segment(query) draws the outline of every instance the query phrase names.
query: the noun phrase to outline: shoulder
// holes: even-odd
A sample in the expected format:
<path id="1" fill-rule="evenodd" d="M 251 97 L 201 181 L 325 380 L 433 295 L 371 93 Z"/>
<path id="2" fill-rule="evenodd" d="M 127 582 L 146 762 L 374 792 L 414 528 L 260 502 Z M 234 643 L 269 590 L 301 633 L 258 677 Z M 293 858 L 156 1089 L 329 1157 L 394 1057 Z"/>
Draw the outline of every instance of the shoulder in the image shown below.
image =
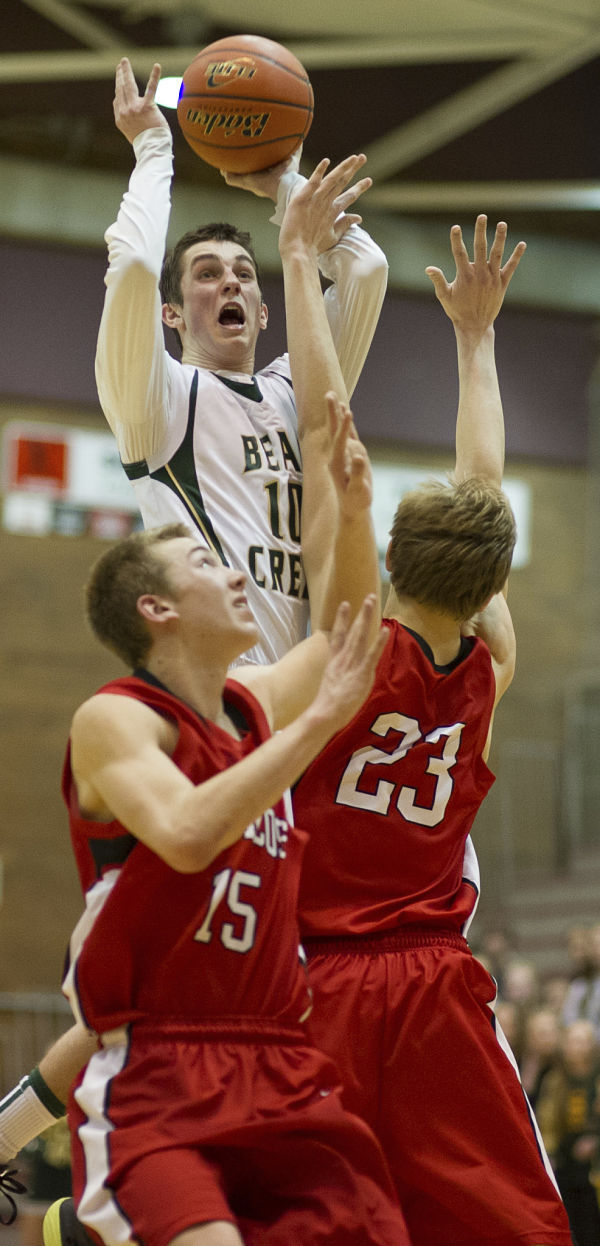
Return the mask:
<path id="1" fill-rule="evenodd" d="M 73 751 L 97 756 L 105 753 L 117 754 L 149 738 L 163 747 L 172 728 L 165 718 L 132 691 L 127 691 L 124 684 L 120 689 L 116 683 L 110 691 L 106 688 L 93 695 L 78 708 L 73 717 L 70 735 Z"/>

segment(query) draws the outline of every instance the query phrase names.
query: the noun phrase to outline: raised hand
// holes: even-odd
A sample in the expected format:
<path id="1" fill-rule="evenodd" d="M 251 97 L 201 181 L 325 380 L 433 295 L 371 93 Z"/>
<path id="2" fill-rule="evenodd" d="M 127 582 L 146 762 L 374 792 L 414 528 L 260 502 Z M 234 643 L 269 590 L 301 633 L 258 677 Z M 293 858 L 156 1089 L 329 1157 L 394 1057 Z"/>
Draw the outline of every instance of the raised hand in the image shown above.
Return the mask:
<path id="1" fill-rule="evenodd" d="M 140 94 L 130 61 L 124 56 L 116 67 L 115 92 L 113 107 L 116 126 L 131 143 L 136 136 L 147 129 L 154 128 L 164 130 L 170 134 L 170 128 L 167 120 L 155 102 L 155 96 L 161 73 L 160 65 L 155 63 L 150 74 L 144 94 Z"/>
<path id="2" fill-rule="evenodd" d="M 360 223 L 362 218 L 358 215 L 346 211 L 372 184 L 372 179 L 366 176 L 350 186 L 351 180 L 366 161 L 366 157 L 361 154 L 350 156 L 328 172 L 330 161 L 326 158 L 319 163 L 308 180 L 293 194 L 286 209 L 279 236 L 279 248 L 281 255 L 299 245 L 308 249 L 316 256 L 335 245 L 351 225 Z"/>
<path id="3" fill-rule="evenodd" d="M 328 467 L 336 489 L 340 511 L 347 517 L 352 517 L 371 506 L 373 494 L 372 472 L 368 454 L 354 427 L 352 414 L 349 407 L 331 390 L 326 396 L 329 419 L 330 443 L 330 455 Z"/>
<path id="4" fill-rule="evenodd" d="M 440 269 L 432 266 L 425 270 L 434 285 L 436 295 L 444 310 L 457 329 L 482 332 L 492 324 L 500 311 L 506 290 L 526 248 L 526 242 L 519 242 L 504 265 L 502 263 L 508 227 L 505 222 L 498 223 L 489 253 L 487 243 L 487 217 L 481 213 L 476 219 L 474 237 L 473 260 L 469 260 L 460 225 L 454 225 L 450 233 L 451 247 L 456 266 L 456 275 L 450 284 Z"/>

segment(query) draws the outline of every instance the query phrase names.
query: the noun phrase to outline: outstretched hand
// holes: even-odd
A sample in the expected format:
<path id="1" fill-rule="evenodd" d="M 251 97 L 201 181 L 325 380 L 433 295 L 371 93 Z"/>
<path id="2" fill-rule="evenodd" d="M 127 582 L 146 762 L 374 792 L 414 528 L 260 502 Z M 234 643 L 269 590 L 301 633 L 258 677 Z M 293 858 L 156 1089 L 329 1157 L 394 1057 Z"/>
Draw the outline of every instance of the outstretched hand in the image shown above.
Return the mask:
<path id="1" fill-rule="evenodd" d="M 129 58 L 123 57 L 117 66 L 113 107 L 116 126 L 131 144 L 136 136 L 147 129 L 155 128 L 163 130 L 170 134 L 169 123 L 155 102 L 155 96 L 161 74 L 161 66 L 155 63 L 150 74 L 144 93 L 140 94 Z"/>
<path id="2" fill-rule="evenodd" d="M 350 156 L 329 171 L 330 160 L 326 158 L 319 163 L 308 180 L 293 193 L 284 215 L 279 237 L 279 249 L 282 256 L 299 244 L 317 256 L 333 247 L 352 224 L 360 224 L 362 217 L 346 211 L 372 184 L 372 179 L 366 176 L 350 186 L 351 180 L 367 160 L 363 154 Z"/>
<path id="3" fill-rule="evenodd" d="M 330 447 L 329 470 L 336 489 L 340 510 L 346 517 L 350 518 L 369 508 L 372 502 L 373 488 L 371 465 L 366 449 L 360 440 L 354 426 L 352 414 L 349 407 L 331 390 L 326 396 L 329 417 Z"/>
<path id="4" fill-rule="evenodd" d="M 474 237 L 473 260 L 469 260 L 460 225 L 454 225 L 450 232 L 451 247 L 456 266 L 456 275 L 450 284 L 440 269 L 432 266 L 425 270 L 434 285 L 436 296 L 457 330 L 482 332 L 493 324 L 501 308 L 505 293 L 526 248 L 526 242 L 519 242 L 504 265 L 502 263 L 507 234 L 506 222 L 498 223 L 488 257 L 487 236 L 487 217 L 481 213 L 476 219 Z"/>

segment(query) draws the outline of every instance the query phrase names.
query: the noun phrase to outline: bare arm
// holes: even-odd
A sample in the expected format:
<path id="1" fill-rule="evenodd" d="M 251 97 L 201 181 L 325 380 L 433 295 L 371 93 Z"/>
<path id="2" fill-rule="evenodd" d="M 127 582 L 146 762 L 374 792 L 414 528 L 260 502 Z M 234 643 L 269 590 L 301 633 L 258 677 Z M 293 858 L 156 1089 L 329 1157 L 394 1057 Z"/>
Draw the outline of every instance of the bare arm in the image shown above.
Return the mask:
<path id="1" fill-rule="evenodd" d="M 475 225 L 473 261 L 469 259 L 459 225 L 452 226 L 451 245 L 457 272 L 452 283 L 448 283 L 441 270 L 431 267 L 426 270 L 433 283 L 437 297 L 453 325 L 456 337 L 459 375 L 459 401 L 456 436 L 456 479 L 460 481 L 474 475 L 483 477 L 492 483 L 501 484 L 504 464 L 504 427 L 502 406 L 495 364 L 494 322 L 500 310 L 506 290 L 525 250 L 525 242 L 518 243 L 507 262 L 502 266 L 507 230 L 505 222 L 499 223 L 488 255 L 485 215 L 479 215 Z"/>
<path id="2" fill-rule="evenodd" d="M 516 642 L 513 624 L 504 591 L 495 595 L 480 613 L 462 627 L 463 633 L 479 636 L 486 644 L 490 652 L 496 687 L 494 703 L 494 710 L 512 681 L 515 669 L 516 653 Z M 493 720 L 493 713 L 483 756 L 487 760 L 491 743 Z"/>
<path id="3" fill-rule="evenodd" d="M 380 591 L 379 565 L 370 511 L 371 493 L 370 470 L 366 453 L 355 435 L 345 399 L 344 382 L 324 308 L 317 266 L 319 240 L 351 203 L 372 184 L 367 177 L 350 187 L 349 181 L 364 163 L 364 157 L 355 155 L 328 172 L 328 162 L 323 161 L 288 206 L 280 234 L 280 251 L 283 264 L 290 363 L 299 416 L 303 462 L 302 548 L 311 604 L 311 626 L 329 628 L 339 600 L 348 600 L 355 611 L 366 594 Z"/>
<path id="4" fill-rule="evenodd" d="M 58 1099 L 66 1104 L 72 1082 L 97 1049 L 97 1038 L 79 1024 L 75 1024 L 55 1041 L 39 1062 L 39 1070 L 45 1082 Z"/>
<path id="5" fill-rule="evenodd" d="M 297 778 L 333 734 L 351 718 L 369 692 L 385 638 L 383 632 L 372 645 L 369 641 L 374 604 L 371 598 L 350 627 L 347 610 L 340 610 L 331 639 L 331 648 L 316 695 L 307 701 L 300 716 L 239 762 L 195 787 L 171 760 L 174 726 L 140 702 L 107 694 L 96 694 L 77 711 L 72 725 L 72 764 L 80 806 L 87 817 L 115 818 L 175 870 L 186 873 L 202 870 L 225 848 L 240 839 L 249 823 L 257 819 Z M 278 663 L 262 672 L 264 695 L 268 701 L 268 684 L 278 680 Z M 261 696 L 260 680 L 254 691 Z"/>

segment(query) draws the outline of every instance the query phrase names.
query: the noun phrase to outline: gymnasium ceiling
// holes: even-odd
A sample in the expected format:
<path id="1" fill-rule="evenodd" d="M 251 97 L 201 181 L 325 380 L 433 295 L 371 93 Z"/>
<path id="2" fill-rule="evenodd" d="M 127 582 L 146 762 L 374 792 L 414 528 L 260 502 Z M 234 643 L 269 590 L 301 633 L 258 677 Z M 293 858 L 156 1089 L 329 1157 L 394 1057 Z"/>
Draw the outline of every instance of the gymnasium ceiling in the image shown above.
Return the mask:
<path id="1" fill-rule="evenodd" d="M 108 221 L 94 220 L 95 175 L 127 180 L 132 153 L 112 122 L 112 82 L 117 59 L 128 54 L 141 84 L 154 60 L 160 60 L 165 75 L 180 75 L 200 47 L 223 35 L 240 31 L 263 34 L 287 44 L 308 68 L 315 92 L 315 119 L 303 151 L 307 168 L 325 154 L 335 160 L 353 150 L 365 150 L 375 185 L 369 194 L 368 211 L 375 214 L 389 240 L 410 222 L 414 237 L 457 219 L 467 226 L 481 209 L 493 219 L 507 218 L 512 234 L 544 247 L 554 241 L 556 255 L 578 257 L 584 271 L 598 261 L 600 194 L 599 143 L 600 0 L 355 0 L 297 0 L 244 0 L 242 20 L 216 0 L 2 0 L 0 9 L 0 231 L 6 235 L 36 233 L 9 190 L 18 174 L 31 173 L 37 198 L 61 176 L 87 187 L 88 231 L 99 239 Z M 228 196 L 216 171 L 202 164 L 179 135 L 173 112 L 177 188 Z M 68 236 L 65 213 L 57 213 L 54 236 Z"/>

